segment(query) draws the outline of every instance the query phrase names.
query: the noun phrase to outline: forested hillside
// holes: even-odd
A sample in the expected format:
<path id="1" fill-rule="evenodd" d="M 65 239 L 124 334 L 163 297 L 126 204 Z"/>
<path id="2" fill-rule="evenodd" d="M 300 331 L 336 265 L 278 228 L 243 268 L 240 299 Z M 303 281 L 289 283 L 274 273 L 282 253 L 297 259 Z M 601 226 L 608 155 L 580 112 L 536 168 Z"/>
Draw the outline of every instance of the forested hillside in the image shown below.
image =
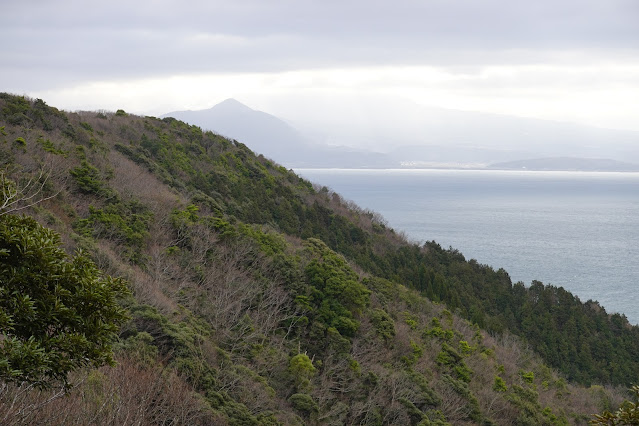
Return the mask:
<path id="1" fill-rule="evenodd" d="M 529 287 L 512 283 L 507 273 L 466 259 L 457 250 L 444 250 L 434 242 L 417 246 L 396 233 L 378 215 L 358 208 L 322 186 L 315 186 L 237 142 L 170 118 L 136 117 L 122 111 L 65 113 L 36 100 L 0 93 L 0 169 L 2 186 L 16 189 L 22 201 L 0 210 L 0 222 L 11 230 L 7 217 L 25 213 L 57 232 L 68 254 L 82 248 L 105 275 L 124 279 L 132 292 L 119 300 L 128 317 L 113 346 L 116 366 L 78 368 L 68 377 L 74 386 L 64 398 L 55 386 L 46 390 L 5 374 L 0 385 L 0 424 L 357 424 L 584 424 L 597 412 L 618 407 L 624 393 L 608 385 L 626 387 L 639 381 L 639 330 L 619 315 L 609 315 L 595 302 L 583 303 L 564 289 L 536 283 Z M 0 254 L 12 255 L 15 245 L 9 237 L 0 242 Z M 20 371 L 19 356 L 6 365 L 6 371 Z M 10 327 L 0 320 L 1 336 L 10 336 Z M 9 266 L 2 273 L 15 273 Z"/>

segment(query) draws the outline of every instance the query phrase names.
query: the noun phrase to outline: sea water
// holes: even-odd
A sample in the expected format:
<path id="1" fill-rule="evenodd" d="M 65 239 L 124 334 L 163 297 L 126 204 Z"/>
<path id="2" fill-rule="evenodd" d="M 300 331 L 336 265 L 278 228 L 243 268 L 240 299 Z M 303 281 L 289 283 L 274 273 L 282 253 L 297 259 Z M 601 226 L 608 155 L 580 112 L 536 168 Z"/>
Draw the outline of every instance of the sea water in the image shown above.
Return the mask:
<path id="1" fill-rule="evenodd" d="M 639 173 L 498 171 L 474 170 L 407 170 L 296 169 L 297 173 L 311 181 L 328 187 L 361 207 L 380 213 L 395 230 L 404 232 L 410 240 L 421 243 L 433 240 L 445 248 L 456 248 L 467 258 L 507 271 L 514 282 L 521 281 L 528 285 L 534 280 L 566 288 L 582 300 L 597 300 L 609 312 L 624 313 L 632 324 L 639 324 Z"/>

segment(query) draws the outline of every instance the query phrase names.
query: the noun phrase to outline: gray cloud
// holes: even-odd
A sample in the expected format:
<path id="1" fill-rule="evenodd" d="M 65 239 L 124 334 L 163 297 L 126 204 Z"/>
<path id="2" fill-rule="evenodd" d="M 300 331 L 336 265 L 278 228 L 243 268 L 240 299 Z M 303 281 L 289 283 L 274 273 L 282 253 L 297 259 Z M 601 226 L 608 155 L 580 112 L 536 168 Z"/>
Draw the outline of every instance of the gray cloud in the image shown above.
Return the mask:
<path id="1" fill-rule="evenodd" d="M 520 2 L 509 0 L 442 0 L 362 1 L 311 0 L 157 1 L 112 1 L 88 4 L 84 1 L 23 1 L 5 4 L 0 19 L 0 38 L 3 42 L 0 58 L 0 80 L 5 86 L 1 90 L 38 90 L 92 80 L 121 79 L 160 76 L 182 73 L 275 71 L 311 68 L 359 65 L 470 65 L 503 60 L 502 52 L 514 49 L 528 52 L 594 49 L 600 50 L 639 49 L 639 3 L 635 0 L 543 0 Z M 507 60 L 535 60 L 536 52 L 527 58 L 523 55 L 509 56 Z"/>

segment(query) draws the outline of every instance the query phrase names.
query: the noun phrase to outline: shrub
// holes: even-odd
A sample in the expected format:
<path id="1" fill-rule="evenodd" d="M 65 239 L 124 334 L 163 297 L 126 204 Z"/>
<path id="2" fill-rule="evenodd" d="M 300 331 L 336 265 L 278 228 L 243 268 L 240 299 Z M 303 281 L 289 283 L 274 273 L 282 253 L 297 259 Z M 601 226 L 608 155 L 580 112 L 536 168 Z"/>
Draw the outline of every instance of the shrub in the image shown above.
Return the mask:
<path id="1" fill-rule="evenodd" d="M 461 361 L 462 359 L 461 355 L 452 347 L 444 342 L 442 345 L 442 349 L 438 355 L 436 359 L 437 363 L 441 365 L 446 365 L 451 366 Z"/>
<path id="2" fill-rule="evenodd" d="M 289 401 L 293 407 L 293 408 L 302 413 L 307 417 L 314 413 L 316 413 L 319 411 L 319 407 L 317 403 L 313 399 L 310 395 L 302 393 L 295 393 L 289 397 Z"/>
<path id="3" fill-rule="evenodd" d="M 385 340 L 388 340 L 395 336 L 395 332 L 394 321 L 386 311 L 382 309 L 375 309 L 370 312 L 370 318 L 373 325 L 378 336 Z"/>
<path id="4" fill-rule="evenodd" d="M 311 359 L 305 354 L 299 354 L 292 357 L 289 363 L 289 370 L 293 375 L 298 389 L 307 389 L 310 385 L 310 380 L 314 375 L 316 371 Z"/>
<path id="5" fill-rule="evenodd" d="M 475 348 L 470 346 L 467 341 L 463 340 L 462 339 L 459 343 L 460 352 L 464 355 L 469 355 L 473 352 Z"/>
<path id="6" fill-rule="evenodd" d="M 40 136 L 36 141 L 46 152 L 49 152 L 58 155 L 64 155 L 67 153 L 66 152 L 56 147 L 51 140 L 47 139 L 44 139 L 44 138 Z"/>
<path id="7" fill-rule="evenodd" d="M 126 319 L 125 311 L 118 305 L 117 299 L 128 293 L 124 281 L 102 275 L 90 259 L 81 252 L 70 258 L 60 247 L 60 236 L 51 230 L 40 226 L 33 218 L 2 215 L 0 219 L 0 336 L 0 379 L 10 382 L 28 382 L 40 387 L 46 387 L 58 382 L 66 386 L 68 373 L 84 366 L 99 366 L 113 363 L 112 342 L 117 335 L 119 327 Z"/>
<path id="8" fill-rule="evenodd" d="M 146 207 L 135 201 L 127 203 L 116 203 L 108 205 L 102 209 L 89 205 L 89 216 L 85 219 L 78 220 L 74 225 L 75 229 L 80 233 L 86 236 L 91 236 L 95 238 L 105 238 L 127 246 L 131 251 L 125 254 L 134 262 L 141 262 L 141 252 L 151 222 L 152 214 Z"/>
<path id="9" fill-rule="evenodd" d="M 494 379 L 493 390 L 497 392 L 507 392 L 508 389 L 504 380 L 504 379 L 499 376 L 496 375 Z"/>
<path id="10" fill-rule="evenodd" d="M 106 191 L 106 184 L 101 179 L 99 170 L 90 164 L 86 160 L 82 160 L 81 165 L 70 170 L 69 172 L 82 192 L 90 194 L 101 195 Z"/>
<path id="11" fill-rule="evenodd" d="M 520 374 L 524 382 L 532 385 L 534 382 L 534 374 L 532 371 L 528 372 L 521 371 Z"/>

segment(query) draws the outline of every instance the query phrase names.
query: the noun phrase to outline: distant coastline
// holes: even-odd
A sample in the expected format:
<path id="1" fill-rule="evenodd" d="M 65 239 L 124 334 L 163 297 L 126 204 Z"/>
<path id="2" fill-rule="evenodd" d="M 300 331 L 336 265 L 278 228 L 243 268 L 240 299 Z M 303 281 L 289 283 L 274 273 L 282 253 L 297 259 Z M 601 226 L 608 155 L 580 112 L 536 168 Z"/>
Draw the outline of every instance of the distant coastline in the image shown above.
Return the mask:
<path id="1" fill-rule="evenodd" d="M 514 281 L 522 281 L 528 285 L 534 280 L 565 287 L 583 300 L 596 299 L 610 312 L 624 312 L 633 324 L 639 324 L 639 312 L 633 299 L 627 297 L 639 275 L 639 267 L 633 260 L 637 258 L 637 219 L 639 210 L 639 174 L 621 172 L 440 169 L 293 169 L 296 173 L 316 184 L 326 187 L 363 208 L 379 213 L 395 231 L 405 232 L 410 240 L 420 242 L 435 240 L 444 247 L 455 247 L 469 259 L 507 270 Z"/>
<path id="2" fill-rule="evenodd" d="M 574 171 L 613 172 L 639 172 L 639 165 L 637 164 L 608 159 L 593 159 L 565 157 L 550 157 L 548 158 L 541 158 L 504 162 L 493 164 L 487 167 L 491 169 L 512 170 L 551 171 Z"/>
<path id="3" fill-rule="evenodd" d="M 603 172 L 626 173 L 639 173 L 639 164 L 629 163 L 606 159 L 592 159 L 561 157 L 551 157 L 549 158 L 542 158 L 495 163 L 491 164 L 476 163 L 411 161 L 401 162 L 396 168 L 391 165 L 385 166 L 341 167 L 292 167 L 292 169 L 317 169 L 354 170 L 463 170 L 518 171 L 541 172 Z"/>

